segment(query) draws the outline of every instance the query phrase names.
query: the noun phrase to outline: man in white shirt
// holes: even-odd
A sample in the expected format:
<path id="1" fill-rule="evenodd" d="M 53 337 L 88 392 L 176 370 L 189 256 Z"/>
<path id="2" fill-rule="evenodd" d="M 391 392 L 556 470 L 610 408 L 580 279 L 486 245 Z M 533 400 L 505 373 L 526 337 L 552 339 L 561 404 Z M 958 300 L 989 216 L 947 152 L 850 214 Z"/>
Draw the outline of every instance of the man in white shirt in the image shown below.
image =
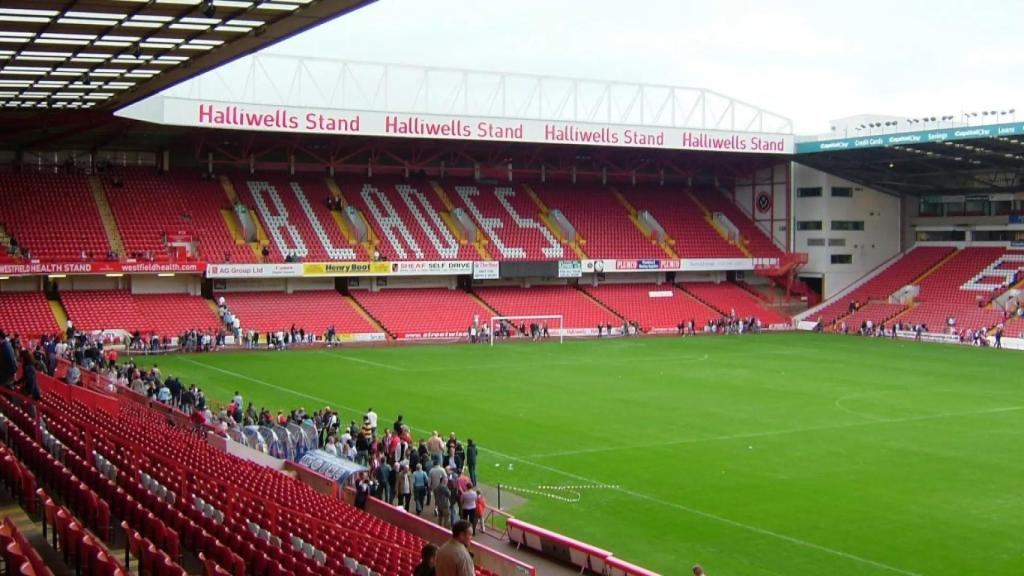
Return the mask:
<path id="1" fill-rule="evenodd" d="M 377 428 L 378 416 L 371 407 L 368 411 L 365 416 L 369 422 L 373 434 L 376 434 Z"/>

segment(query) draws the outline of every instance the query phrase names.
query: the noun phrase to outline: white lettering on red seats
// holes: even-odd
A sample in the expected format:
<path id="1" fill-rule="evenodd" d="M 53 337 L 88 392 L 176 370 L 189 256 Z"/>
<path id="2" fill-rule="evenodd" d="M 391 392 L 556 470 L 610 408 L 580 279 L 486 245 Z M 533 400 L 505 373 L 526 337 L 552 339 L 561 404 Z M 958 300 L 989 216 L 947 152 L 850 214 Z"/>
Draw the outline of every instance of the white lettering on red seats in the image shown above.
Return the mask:
<path id="1" fill-rule="evenodd" d="M 332 242 L 315 213 L 313 208 L 299 184 L 292 182 L 291 188 L 308 220 L 309 220 L 316 235 L 330 258 L 337 260 L 356 260 L 356 255 L 354 249 L 347 247 L 335 247 Z"/>
<path id="2" fill-rule="evenodd" d="M 412 235 L 385 194 L 370 184 L 364 184 L 361 195 L 373 216 L 386 236 L 399 259 L 407 259 L 408 255 L 403 245 L 399 241 L 399 235 L 404 239 L 409 248 L 415 255 L 415 259 L 424 259 L 424 254 Z"/>
<path id="3" fill-rule="evenodd" d="M 415 219 L 443 260 L 457 258 L 459 247 L 458 242 L 448 229 L 441 218 L 428 199 L 421 191 L 404 184 L 400 184 L 395 187 Z M 436 229 L 440 234 L 440 239 L 436 233 Z M 426 216 L 422 213 L 426 211 Z"/>
<path id="4" fill-rule="evenodd" d="M 1024 268 L 1024 254 L 1004 254 L 970 280 L 961 286 L 961 290 L 992 292 L 1007 286 L 1013 281 L 1015 274 Z M 997 283 L 982 282 L 987 278 L 997 278 L 1002 280 Z M 1017 263 L 1017 266 L 1002 268 L 1005 263 Z"/>
<path id="5" fill-rule="evenodd" d="M 480 191 L 475 187 L 467 186 L 456 186 L 456 191 L 462 199 L 473 215 L 504 258 L 514 259 L 525 259 L 527 256 L 526 250 L 521 247 L 507 247 L 497 234 L 496 230 L 505 226 L 500 218 L 485 217 L 473 201 L 471 197 L 480 195 Z"/>
<path id="6" fill-rule="evenodd" d="M 294 254 L 303 258 L 307 257 L 309 252 L 297 228 L 288 219 L 289 215 L 288 211 L 275 188 L 266 181 L 249 181 L 247 184 L 267 230 L 277 246 L 282 255 Z M 264 192 L 270 200 L 276 212 L 272 213 L 263 197 Z M 286 230 L 292 241 L 290 246 L 282 233 L 282 229 Z"/>
<path id="7" fill-rule="evenodd" d="M 514 189 L 506 187 L 500 187 L 495 189 L 495 196 L 510 215 L 515 223 L 521 228 L 528 229 L 534 229 L 541 233 L 547 241 L 549 246 L 542 249 L 543 254 L 550 258 L 561 258 L 564 254 L 564 249 L 551 232 L 545 227 L 533 219 L 519 215 L 515 208 L 507 198 L 515 195 Z"/>

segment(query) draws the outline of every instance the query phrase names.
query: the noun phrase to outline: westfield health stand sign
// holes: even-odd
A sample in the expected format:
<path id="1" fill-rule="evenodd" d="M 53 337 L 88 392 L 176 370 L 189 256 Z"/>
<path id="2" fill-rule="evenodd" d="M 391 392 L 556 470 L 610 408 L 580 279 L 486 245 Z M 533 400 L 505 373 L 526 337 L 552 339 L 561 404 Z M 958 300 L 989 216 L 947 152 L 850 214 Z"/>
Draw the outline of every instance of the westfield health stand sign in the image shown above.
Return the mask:
<path id="1" fill-rule="evenodd" d="M 692 150 L 743 153 L 788 154 L 794 151 L 793 136 L 786 134 L 735 132 L 682 128 L 500 118 L 319 108 L 238 103 L 158 95 L 116 112 L 119 116 L 161 124 L 194 127 L 317 134 L 359 135 L 381 137 L 445 139 L 460 140 L 631 147 L 674 150 Z"/>

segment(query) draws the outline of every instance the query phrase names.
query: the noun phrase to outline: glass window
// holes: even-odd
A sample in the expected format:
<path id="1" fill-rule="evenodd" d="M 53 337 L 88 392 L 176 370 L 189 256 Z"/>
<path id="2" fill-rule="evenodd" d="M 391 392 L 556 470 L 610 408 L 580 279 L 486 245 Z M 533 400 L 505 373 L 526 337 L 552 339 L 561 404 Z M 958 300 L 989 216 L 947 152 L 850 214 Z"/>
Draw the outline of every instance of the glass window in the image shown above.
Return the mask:
<path id="1" fill-rule="evenodd" d="M 852 254 L 831 254 L 831 264 L 852 264 Z"/>
<path id="2" fill-rule="evenodd" d="M 797 221 L 797 231 L 818 231 L 822 230 L 823 226 L 822 221 Z"/>
<path id="3" fill-rule="evenodd" d="M 822 187 L 804 187 L 797 189 L 797 196 L 801 198 L 820 197 L 822 196 Z"/>
<path id="4" fill-rule="evenodd" d="M 831 187 L 831 197 L 839 197 L 852 198 L 853 194 L 853 187 Z"/>
<path id="5" fill-rule="evenodd" d="M 824 238 L 813 238 L 811 239 L 807 239 L 807 246 L 825 246 L 826 242 Z"/>
<path id="6" fill-rule="evenodd" d="M 864 221 L 858 221 L 832 220 L 831 223 L 831 229 L 838 231 L 864 231 Z"/>

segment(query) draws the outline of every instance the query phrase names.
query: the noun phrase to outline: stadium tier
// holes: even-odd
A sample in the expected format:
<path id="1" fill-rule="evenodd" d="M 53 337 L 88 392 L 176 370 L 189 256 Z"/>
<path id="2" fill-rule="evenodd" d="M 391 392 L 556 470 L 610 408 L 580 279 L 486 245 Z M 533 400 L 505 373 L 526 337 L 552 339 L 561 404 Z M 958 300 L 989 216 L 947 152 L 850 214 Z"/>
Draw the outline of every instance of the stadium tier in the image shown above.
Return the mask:
<path id="1" fill-rule="evenodd" d="M 535 185 L 536 192 L 549 209 L 561 211 L 574 226 L 578 234 L 583 240 L 583 251 L 591 258 L 611 257 L 645 259 L 667 258 L 667 254 L 661 247 L 644 236 L 639 229 L 631 220 L 628 212 L 609 190 L 603 187 L 593 187 L 549 184 Z"/>
<path id="2" fill-rule="evenodd" d="M 375 292 L 364 290 L 352 290 L 352 297 L 380 324 L 394 337 L 412 339 L 422 339 L 430 335 L 437 337 L 463 338 L 476 317 L 483 323 L 495 314 L 472 296 L 463 291 L 443 288 L 419 288 L 382 290 Z"/>
<path id="3" fill-rule="evenodd" d="M 225 303 L 231 312 L 238 317 L 243 330 L 254 330 L 264 333 L 271 331 L 286 331 L 292 326 L 320 335 L 333 325 L 339 333 L 371 333 L 379 331 L 351 305 L 350 300 L 334 291 L 321 290 L 288 293 L 278 292 L 237 292 L 221 293 L 216 296 L 225 298 Z"/>
<path id="4" fill-rule="evenodd" d="M 653 259 L 668 257 L 672 254 L 644 235 L 630 210 L 650 211 L 671 237 L 678 256 L 686 258 L 743 257 L 741 250 L 724 239 L 708 221 L 703 208 L 685 188 L 617 190 L 609 187 L 544 184 L 495 185 L 456 180 L 439 182 L 423 179 L 339 177 L 335 180 L 313 177 L 292 177 L 272 173 L 265 175 L 231 177 L 229 186 L 257 219 L 273 262 L 282 262 L 290 253 L 305 261 L 368 260 L 375 247 L 389 260 L 551 260 L 579 257 L 571 245 L 561 240 L 544 216 L 546 209 L 560 210 L 582 239 L 581 248 L 591 258 Z M 0 173 L 0 189 L 9 200 L 0 207 L 0 225 L 36 258 L 45 261 L 80 261 L 83 249 L 91 259 L 105 259 L 112 246 L 105 225 L 120 238 L 124 258 L 163 260 L 183 258 L 168 248 L 168 240 L 193 243 L 196 249 L 190 258 L 210 262 L 255 262 L 261 247 L 244 243 L 227 187 L 217 179 L 179 174 L 161 174 L 152 168 L 110 168 L 96 176 L 30 171 Z M 718 193 L 707 193 L 699 200 L 727 212 L 757 256 L 781 254 L 752 222 Z M 482 253 L 460 232 L 452 211 L 461 212 L 478 231 Z M 353 217 L 365 223 L 373 234 L 362 238 L 340 211 L 348 203 L 360 212 Z M 70 204 L 75 210 L 56 210 L 42 223 L 27 217 L 36 206 Z M 105 224 L 95 197 L 108 206 L 110 216 Z"/>
<path id="5" fill-rule="evenodd" d="M 449 260 L 456 259 L 471 260 L 478 259 L 479 255 L 468 243 L 460 242 L 446 223 L 445 218 L 451 210 L 442 203 L 439 195 L 430 183 L 424 180 L 411 181 L 382 178 L 371 182 L 352 178 L 338 181 L 344 200 L 359 209 L 379 241 L 378 251 L 390 260 Z"/>
<path id="6" fill-rule="evenodd" d="M 597 324 L 621 325 L 622 320 L 613 313 L 576 288 L 568 286 L 535 286 L 530 288 L 508 287 L 482 288 L 475 289 L 475 293 L 502 316 L 545 315 L 562 314 L 565 329 L 594 329 Z M 558 322 L 549 322 L 553 328 Z"/>
<path id="7" fill-rule="evenodd" d="M 778 325 L 788 325 L 792 322 L 789 317 L 763 305 L 758 298 L 738 285 L 730 283 L 716 283 L 686 282 L 678 286 L 700 301 L 715 309 L 723 316 L 734 316 L 742 318 L 754 317 L 760 320 L 765 326 Z"/>
<path id="8" fill-rule="evenodd" d="M 686 191 L 679 189 L 645 189 L 623 191 L 623 193 L 637 211 L 649 211 L 666 232 L 675 242 L 673 249 L 682 258 L 741 258 L 745 255 L 734 245 L 728 242 L 710 223 L 701 208 Z"/>
<path id="9" fill-rule="evenodd" d="M 84 251 L 89 258 L 106 259 L 111 247 L 87 178 L 83 175 L 45 173 L 28 170 L 13 172 L 0 170 L 0 222 L 9 236 L 14 236 L 22 250 L 28 250 L 32 258 L 53 261 L 80 262 Z"/>
<path id="10" fill-rule="evenodd" d="M 41 292 L 2 292 L 0 296 L 0 328 L 10 334 L 18 334 L 23 338 L 36 340 L 41 336 L 58 333 L 62 330 L 58 325 L 45 294 Z"/>
<path id="11" fill-rule="evenodd" d="M 125 290 L 96 290 L 92 291 L 69 291 L 61 293 L 61 299 L 70 319 L 77 330 L 88 331 L 118 329 L 174 337 L 188 330 L 216 330 L 221 324 L 209 302 L 201 297 L 184 294 L 134 294 Z"/>
<path id="12" fill-rule="evenodd" d="M 825 326 L 829 326 L 851 312 L 850 307 L 851 303 L 856 302 L 862 305 L 874 300 L 887 301 L 890 295 L 907 285 L 911 284 L 945 258 L 956 250 L 950 247 L 916 247 L 855 289 L 810 315 L 813 320 L 820 318 Z"/>
<path id="13" fill-rule="evenodd" d="M 963 248 L 931 274 L 919 283 L 920 292 L 916 299 L 918 303 L 898 319 L 902 322 L 912 324 L 926 324 L 932 332 L 946 330 L 948 318 L 954 318 L 957 330 L 969 329 L 973 330 L 983 327 L 992 328 L 1005 320 L 1001 309 L 989 306 L 991 299 L 1006 289 L 1014 278 L 1012 271 L 999 276 L 990 275 L 997 269 L 1007 270 L 1000 266 L 1008 252 L 1003 248 L 974 248 Z"/>
<path id="14" fill-rule="evenodd" d="M 623 284 L 607 284 L 598 286 L 584 288 L 589 294 L 630 322 L 638 322 L 645 332 L 668 333 L 675 331 L 679 324 L 693 320 L 697 331 L 710 321 L 720 318 L 722 314 L 695 299 L 688 294 L 671 285 Z"/>

